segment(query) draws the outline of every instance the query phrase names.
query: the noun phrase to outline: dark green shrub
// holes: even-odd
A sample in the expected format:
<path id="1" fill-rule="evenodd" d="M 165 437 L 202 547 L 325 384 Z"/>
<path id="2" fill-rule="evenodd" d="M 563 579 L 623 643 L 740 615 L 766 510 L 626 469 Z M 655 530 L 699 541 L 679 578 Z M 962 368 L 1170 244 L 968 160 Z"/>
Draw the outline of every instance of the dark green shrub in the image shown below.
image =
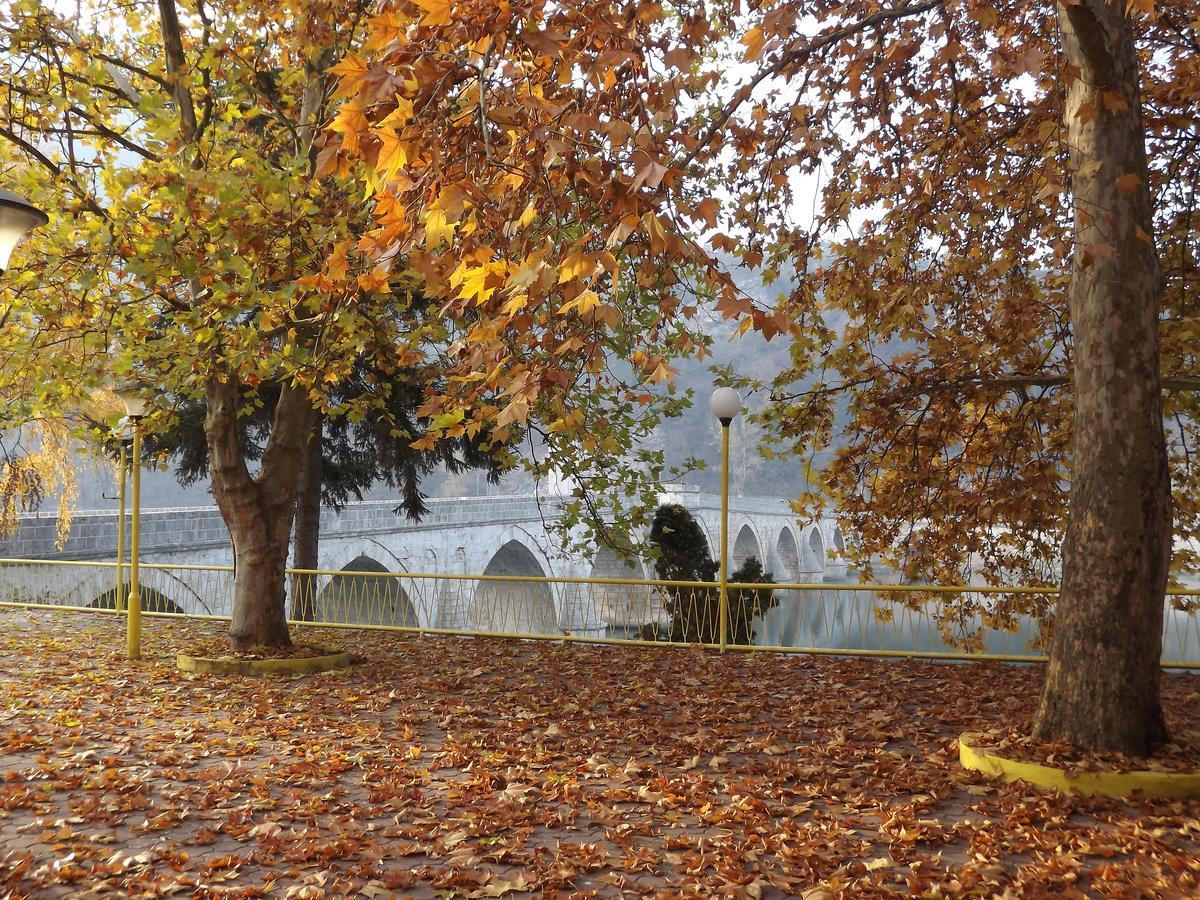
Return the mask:
<path id="1" fill-rule="evenodd" d="M 699 525 L 687 509 L 677 504 L 666 504 L 656 510 L 649 538 L 660 552 L 655 565 L 656 577 L 662 580 L 716 582 L 720 565 L 710 557 L 705 537 Z M 719 615 L 720 603 L 719 586 L 706 587 L 692 586 L 674 586 L 666 588 L 665 606 L 670 623 L 665 632 L 654 624 L 642 627 L 641 638 L 691 643 L 720 643 Z M 743 588 L 729 590 L 728 642 L 732 644 L 752 644 L 755 635 L 752 621 L 778 604 L 778 598 L 770 588 L 756 589 Z M 729 576 L 730 583 L 774 584 L 771 574 L 764 572 L 760 561 L 753 556 Z"/>

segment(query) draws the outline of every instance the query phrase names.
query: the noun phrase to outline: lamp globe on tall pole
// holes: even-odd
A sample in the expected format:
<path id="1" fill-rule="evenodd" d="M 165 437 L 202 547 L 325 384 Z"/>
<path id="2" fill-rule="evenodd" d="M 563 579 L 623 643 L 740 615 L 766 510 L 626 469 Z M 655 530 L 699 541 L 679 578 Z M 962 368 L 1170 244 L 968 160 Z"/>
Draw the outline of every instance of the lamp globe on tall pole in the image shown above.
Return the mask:
<path id="1" fill-rule="evenodd" d="M 148 405 L 135 387 L 117 387 L 112 390 L 124 404 L 132 432 L 132 445 L 130 454 L 132 523 L 130 538 L 130 591 L 127 603 L 127 658 L 131 660 L 141 659 L 141 614 L 139 584 L 140 514 L 141 421 L 148 411 Z"/>
<path id="2" fill-rule="evenodd" d="M 735 389 L 722 387 L 713 391 L 709 400 L 710 409 L 720 422 L 722 429 L 720 554 L 719 577 L 720 581 L 719 608 L 719 636 L 720 647 L 723 653 L 727 645 L 729 612 L 728 591 L 728 504 L 729 442 L 730 425 L 742 408 L 742 398 Z"/>
<path id="3" fill-rule="evenodd" d="M 48 215 L 19 196 L 0 188 L 0 275 L 7 269 L 10 257 L 16 246 L 28 231 L 48 223 Z"/>

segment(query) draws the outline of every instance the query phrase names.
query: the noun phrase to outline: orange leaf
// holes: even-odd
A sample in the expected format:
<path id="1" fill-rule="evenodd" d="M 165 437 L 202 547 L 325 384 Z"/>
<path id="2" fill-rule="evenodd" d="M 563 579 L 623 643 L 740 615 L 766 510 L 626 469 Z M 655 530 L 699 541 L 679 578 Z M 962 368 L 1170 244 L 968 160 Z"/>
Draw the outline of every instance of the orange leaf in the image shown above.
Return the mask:
<path id="1" fill-rule="evenodd" d="M 450 0 L 414 0 L 417 6 L 421 8 L 426 14 L 420 23 L 425 26 L 434 26 L 448 23 L 450 16 Z"/>

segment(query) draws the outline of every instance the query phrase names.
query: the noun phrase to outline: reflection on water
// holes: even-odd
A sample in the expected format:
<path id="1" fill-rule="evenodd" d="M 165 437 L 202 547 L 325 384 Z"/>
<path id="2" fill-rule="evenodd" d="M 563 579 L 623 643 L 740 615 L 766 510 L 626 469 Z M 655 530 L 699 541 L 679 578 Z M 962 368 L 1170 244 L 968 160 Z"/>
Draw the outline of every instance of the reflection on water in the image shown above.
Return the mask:
<path id="1" fill-rule="evenodd" d="M 832 582 L 827 588 L 818 590 L 778 590 L 779 605 L 756 624 L 755 644 L 774 646 L 931 652 L 952 652 L 959 648 L 943 639 L 934 622 L 932 602 L 918 611 L 883 599 L 871 592 L 848 590 Z M 1200 662 L 1200 613 L 1190 614 L 1168 607 L 1164 619 L 1164 659 L 1170 661 Z M 1007 655 L 1042 655 L 1043 651 L 1036 646 L 1037 624 L 1031 617 L 1021 617 L 1021 628 L 1012 632 L 988 629 L 983 632 L 984 652 Z M 976 617 L 966 621 L 966 630 L 975 631 L 981 621 Z M 877 609 L 891 613 L 891 621 L 877 614 Z"/>

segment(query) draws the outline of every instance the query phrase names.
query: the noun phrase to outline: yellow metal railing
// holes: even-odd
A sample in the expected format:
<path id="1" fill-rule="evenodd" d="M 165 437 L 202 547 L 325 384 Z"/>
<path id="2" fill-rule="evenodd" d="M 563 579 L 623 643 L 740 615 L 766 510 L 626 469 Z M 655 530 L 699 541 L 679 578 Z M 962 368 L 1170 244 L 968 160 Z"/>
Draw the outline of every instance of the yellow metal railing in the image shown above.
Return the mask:
<path id="1" fill-rule="evenodd" d="M 330 627 L 664 646 L 674 644 L 719 646 L 721 634 L 717 583 L 635 579 L 290 570 L 289 615 L 292 621 Z M 788 583 L 767 586 L 778 602 L 770 605 L 763 585 L 730 583 L 727 643 L 731 649 L 844 655 L 1033 661 L 1044 658 L 1033 599 L 1057 593 L 1056 588 Z M 95 562 L 0 559 L 0 605 L 115 611 L 129 589 L 128 570 L 112 562 Z M 146 614 L 225 618 L 232 612 L 233 567 L 142 563 L 140 570 L 141 607 Z M 1164 667 L 1200 669 L 1200 590 L 1171 591 L 1163 625 Z"/>

